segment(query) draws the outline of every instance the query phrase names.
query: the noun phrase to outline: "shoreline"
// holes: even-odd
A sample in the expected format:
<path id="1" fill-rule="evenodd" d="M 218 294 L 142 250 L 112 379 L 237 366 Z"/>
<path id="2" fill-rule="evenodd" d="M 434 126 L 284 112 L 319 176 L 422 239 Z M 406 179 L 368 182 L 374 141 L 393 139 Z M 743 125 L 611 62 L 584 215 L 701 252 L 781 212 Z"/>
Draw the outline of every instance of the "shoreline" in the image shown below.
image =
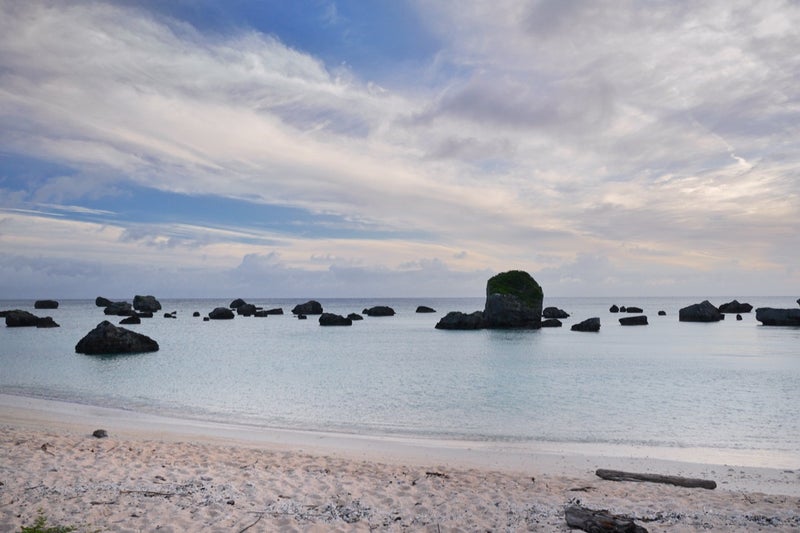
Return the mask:
<path id="1" fill-rule="evenodd" d="M 502 443 L 472 443 L 281 430 L 162 417 L 128 411 L 0 394 L 0 530 L 14 531 L 34 521 L 40 509 L 52 524 L 75 525 L 79 531 L 376 531 L 519 530 L 568 531 L 563 514 L 566 505 L 579 499 L 586 506 L 638 518 L 649 531 L 699 531 L 712 528 L 729 531 L 748 531 L 755 527 L 776 531 L 793 531 L 800 527 L 800 470 L 732 466 L 661 460 L 651 457 L 601 456 L 554 449 L 510 446 Z M 593 475 L 597 467 L 711 479 L 719 483 L 716 490 L 690 489 L 659 484 L 604 481 Z M 109 438 L 97 439 L 90 435 L 96 429 L 107 429 Z"/>

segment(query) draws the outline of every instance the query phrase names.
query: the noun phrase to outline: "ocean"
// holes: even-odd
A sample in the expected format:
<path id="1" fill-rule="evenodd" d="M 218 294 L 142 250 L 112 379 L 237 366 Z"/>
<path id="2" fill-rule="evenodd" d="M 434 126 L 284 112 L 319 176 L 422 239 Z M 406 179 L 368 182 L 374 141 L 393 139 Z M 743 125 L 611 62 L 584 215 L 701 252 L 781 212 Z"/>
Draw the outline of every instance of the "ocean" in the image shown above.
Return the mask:
<path id="1" fill-rule="evenodd" d="M 654 448 L 725 450 L 769 457 L 797 457 L 800 464 L 800 328 L 761 326 L 753 313 L 708 324 L 678 322 L 678 310 L 706 298 L 672 297 L 664 298 L 545 298 L 545 306 L 557 306 L 571 314 L 562 327 L 530 331 L 505 330 L 437 331 L 434 324 L 450 310 L 472 312 L 483 308 L 483 298 L 319 299 L 325 311 L 344 315 L 377 305 L 388 305 L 397 312 L 393 317 L 368 317 L 348 327 L 320 327 L 315 315 L 299 321 L 290 310 L 307 299 L 244 298 L 266 309 L 281 307 L 285 315 L 205 322 L 191 314 L 198 310 L 202 315 L 232 300 L 161 300 L 163 311 L 128 328 L 152 337 L 161 345 L 158 352 L 128 355 L 92 356 L 75 353 L 74 345 L 103 319 L 117 324 L 122 317 L 106 317 L 93 300 L 61 301 L 58 310 L 33 310 L 33 301 L 0 301 L 0 309 L 22 309 L 54 318 L 60 329 L 0 328 L 0 392 L 190 418 L 281 428 L 470 441 L 563 443 Z M 611 304 L 642 307 L 650 325 L 622 327 L 617 319 L 630 315 L 609 313 Z M 738 297 L 756 307 L 796 307 L 796 297 Z M 569 331 L 572 324 L 594 316 L 601 318 L 601 330 L 595 334 Z M 418 305 L 432 306 L 436 314 L 416 314 Z M 176 319 L 163 318 L 164 311 L 176 311 Z M 716 306 L 734 297 L 710 299 Z"/>

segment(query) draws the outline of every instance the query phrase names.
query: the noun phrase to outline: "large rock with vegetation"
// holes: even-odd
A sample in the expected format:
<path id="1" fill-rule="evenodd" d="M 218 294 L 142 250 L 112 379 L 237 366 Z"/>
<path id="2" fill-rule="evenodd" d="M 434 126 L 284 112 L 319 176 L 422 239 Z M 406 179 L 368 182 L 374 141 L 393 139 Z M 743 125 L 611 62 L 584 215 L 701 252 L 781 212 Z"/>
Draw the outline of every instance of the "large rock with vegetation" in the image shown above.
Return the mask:
<path id="1" fill-rule="evenodd" d="M 766 326 L 800 326 L 800 309 L 760 308 L 756 309 L 756 319 Z"/>
<path id="2" fill-rule="evenodd" d="M 723 319 L 723 316 L 716 307 L 707 300 L 706 300 L 698 304 L 694 304 L 683 308 L 679 310 L 679 321 L 686 322 L 717 322 Z"/>
<path id="3" fill-rule="evenodd" d="M 160 302 L 152 295 L 135 295 L 133 302 L 133 308 L 137 311 L 146 312 L 150 312 L 154 313 L 162 309 Z"/>
<path id="4" fill-rule="evenodd" d="M 516 328 L 537 329 L 541 327 L 543 292 L 542 287 L 525 271 L 513 270 L 496 275 L 488 280 L 486 290 L 486 301 L 484 311 L 484 320 L 487 328 Z"/>
<path id="5" fill-rule="evenodd" d="M 107 321 L 103 321 L 98 326 L 79 341 L 75 347 L 77 353 L 92 355 L 108 354 L 137 353 L 159 351 L 159 344 L 149 337 L 114 325 Z"/>

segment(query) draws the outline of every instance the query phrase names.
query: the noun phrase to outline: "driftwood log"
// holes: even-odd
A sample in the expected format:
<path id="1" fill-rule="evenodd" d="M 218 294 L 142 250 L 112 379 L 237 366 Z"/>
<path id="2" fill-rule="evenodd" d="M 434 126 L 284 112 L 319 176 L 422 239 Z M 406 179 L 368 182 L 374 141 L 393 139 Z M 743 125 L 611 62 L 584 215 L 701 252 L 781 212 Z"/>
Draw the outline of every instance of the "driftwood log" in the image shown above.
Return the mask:
<path id="1" fill-rule="evenodd" d="M 674 485 L 691 488 L 702 488 L 711 490 L 715 489 L 717 485 L 715 481 L 693 478 L 653 474 L 635 473 L 603 469 L 598 469 L 595 474 L 602 479 L 614 481 L 623 481 L 646 482 L 661 483 Z"/>
<path id="2" fill-rule="evenodd" d="M 633 519 L 620 515 L 614 515 L 605 510 L 594 510 L 578 505 L 573 505 L 565 508 L 565 517 L 567 524 L 570 528 L 577 528 L 590 533 L 648 533 L 645 528 L 634 523 Z"/>

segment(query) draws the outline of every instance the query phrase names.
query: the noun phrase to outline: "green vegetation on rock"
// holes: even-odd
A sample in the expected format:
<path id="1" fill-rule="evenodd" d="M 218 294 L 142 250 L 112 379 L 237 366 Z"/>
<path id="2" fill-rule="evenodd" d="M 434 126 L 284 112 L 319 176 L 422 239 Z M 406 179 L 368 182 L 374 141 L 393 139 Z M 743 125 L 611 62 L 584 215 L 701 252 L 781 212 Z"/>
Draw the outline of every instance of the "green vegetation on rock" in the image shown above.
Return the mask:
<path id="1" fill-rule="evenodd" d="M 513 270 L 498 274 L 489 279 L 487 283 L 487 296 L 491 294 L 500 294 L 515 295 L 528 305 L 533 305 L 540 304 L 543 299 L 543 291 L 541 287 L 534 279 L 531 275 L 526 272 L 518 270 Z"/>
<path id="2" fill-rule="evenodd" d="M 32 526 L 25 526 L 21 527 L 21 533 L 67 533 L 74 532 L 76 528 L 73 526 L 48 526 L 46 518 L 40 509 L 39 515 L 38 515 Z"/>

